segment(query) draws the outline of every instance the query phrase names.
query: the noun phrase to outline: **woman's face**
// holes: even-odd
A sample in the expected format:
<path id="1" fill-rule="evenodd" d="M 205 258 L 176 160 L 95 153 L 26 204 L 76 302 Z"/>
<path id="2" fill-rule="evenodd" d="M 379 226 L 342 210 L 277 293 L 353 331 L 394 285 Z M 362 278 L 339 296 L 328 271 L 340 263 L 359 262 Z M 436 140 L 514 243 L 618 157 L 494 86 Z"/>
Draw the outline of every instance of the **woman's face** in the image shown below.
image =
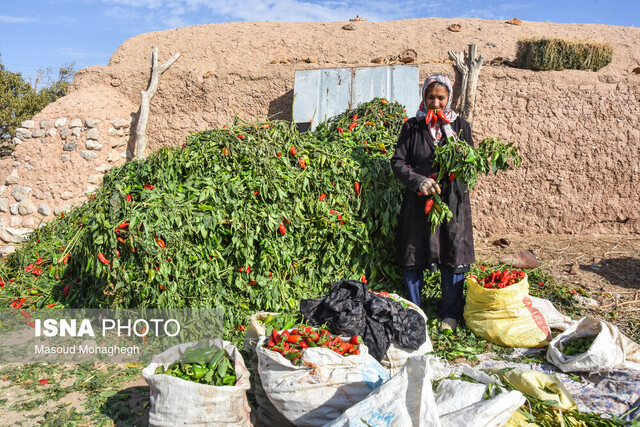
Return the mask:
<path id="1" fill-rule="evenodd" d="M 449 96 L 448 91 L 446 87 L 440 85 L 436 85 L 428 89 L 425 99 L 426 103 L 426 110 L 445 109 L 447 105 Z"/>

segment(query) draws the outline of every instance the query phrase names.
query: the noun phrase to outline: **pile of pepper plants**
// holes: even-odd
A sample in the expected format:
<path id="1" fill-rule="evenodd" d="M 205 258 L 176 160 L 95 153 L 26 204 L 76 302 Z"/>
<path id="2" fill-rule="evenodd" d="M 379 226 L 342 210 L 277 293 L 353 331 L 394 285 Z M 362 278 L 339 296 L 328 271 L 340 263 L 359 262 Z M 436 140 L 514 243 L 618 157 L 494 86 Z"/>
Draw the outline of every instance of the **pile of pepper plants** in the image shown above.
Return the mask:
<path id="1" fill-rule="evenodd" d="M 399 277 L 393 257 L 394 230 L 401 197 L 400 183 L 394 178 L 389 163 L 401 127 L 406 118 L 401 105 L 375 99 L 319 125 L 315 132 L 299 133 L 295 125 L 287 122 L 240 123 L 191 135 L 182 147 L 165 147 L 143 161 L 132 161 L 105 174 L 102 186 L 81 205 L 35 230 L 19 249 L 0 263 L 1 288 L 0 303 L 6 307 L 72 307 L 185 308 L 224 307 L 226 331 L 231 331 L 256 310 L 293 311 L 301 299 L 326 294 L 325 285 L 341 278 L 365 278 L 387 289 L 398 285 Z"/>

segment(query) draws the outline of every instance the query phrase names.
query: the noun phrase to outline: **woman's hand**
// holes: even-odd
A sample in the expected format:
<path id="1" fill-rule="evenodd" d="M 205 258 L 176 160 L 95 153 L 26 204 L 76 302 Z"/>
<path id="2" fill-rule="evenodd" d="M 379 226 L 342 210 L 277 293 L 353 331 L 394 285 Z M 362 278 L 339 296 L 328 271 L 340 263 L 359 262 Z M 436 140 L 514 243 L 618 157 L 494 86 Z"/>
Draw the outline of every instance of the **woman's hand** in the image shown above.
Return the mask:
<path id="1" fill-rule="evenodd" d="M 440 194 L 441 192 L 440 186 L 438 185 L 434 179 L 430 178 L 425 178 L 425 179 L 420 186 L 420 191 L 425 195 Z"/>

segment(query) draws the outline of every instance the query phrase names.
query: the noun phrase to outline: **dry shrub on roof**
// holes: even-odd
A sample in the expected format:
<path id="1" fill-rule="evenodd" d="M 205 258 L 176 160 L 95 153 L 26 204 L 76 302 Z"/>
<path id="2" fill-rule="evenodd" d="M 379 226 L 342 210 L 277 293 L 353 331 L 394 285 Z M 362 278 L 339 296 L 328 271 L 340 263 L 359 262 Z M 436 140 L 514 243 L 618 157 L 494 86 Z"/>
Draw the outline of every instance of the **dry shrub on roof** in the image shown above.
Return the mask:
<path id="1" fill-rule="evenodd" d="M 516 60 L 518 67 L 536 70 L 560 70 L 569 69 L 597 71 L 611 62 L 613 54 L 613 49 L 611 45 L 593 40 L 586 40 L 555 38 L 539 38 L 520 39 L 517 44 Z"/>

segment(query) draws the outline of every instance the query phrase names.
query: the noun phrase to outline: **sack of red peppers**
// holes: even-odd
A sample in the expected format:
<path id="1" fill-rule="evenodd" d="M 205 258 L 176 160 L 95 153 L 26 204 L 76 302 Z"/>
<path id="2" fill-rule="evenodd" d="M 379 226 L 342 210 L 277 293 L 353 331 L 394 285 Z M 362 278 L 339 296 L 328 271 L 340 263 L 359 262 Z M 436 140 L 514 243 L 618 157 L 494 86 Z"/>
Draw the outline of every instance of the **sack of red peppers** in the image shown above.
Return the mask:
<path id="1" fill-rule="evenodd" d="M 470 274 L 467 279 L 467 293 L 464 311 L 464 317 L 467 325 L 475 334 L 503 347 L 517 347 L 530 348 L 547 346 L 551 340 L 550 328 L 544 316 L 533 304 L 529 294 L 529 287 L 526 272 L 517 270 L 487 271 L 485 276 L 479 277 Z"/>
<path id="2" fill-rule="evenodd" d="M 150 403 L 149 424 L 155 426 L 171 426 L 181 424 L 203 423 L 207 424 L 250 425 L 250 410 L 246 393 L 250 387 L 249 372 L 238 349 L 229 342 L 221 339 L 214 339 L 204 346 L 195 347 L 197 343 L 186 343 L 175 346 L 154 357 L 153 361 L 141 372 L 150 387 Z"/>
<path id="3" fill-rule="evenodd" d="M 258 368 L 263 388 L 269 399 L 282 415 L 296 425 L 322 425 L 337 418 L 346 410 L 363 399 L 384 382 L 388 380 L 389 376 L 382 366 L 368 353 L 368 349 L 358 336 L 346 337 L 333 335 L 325 329 L 300 325 L 291 329 L 279 331 L 275 330 L 261 338 L 256 348 L 259 363 Z"/>

